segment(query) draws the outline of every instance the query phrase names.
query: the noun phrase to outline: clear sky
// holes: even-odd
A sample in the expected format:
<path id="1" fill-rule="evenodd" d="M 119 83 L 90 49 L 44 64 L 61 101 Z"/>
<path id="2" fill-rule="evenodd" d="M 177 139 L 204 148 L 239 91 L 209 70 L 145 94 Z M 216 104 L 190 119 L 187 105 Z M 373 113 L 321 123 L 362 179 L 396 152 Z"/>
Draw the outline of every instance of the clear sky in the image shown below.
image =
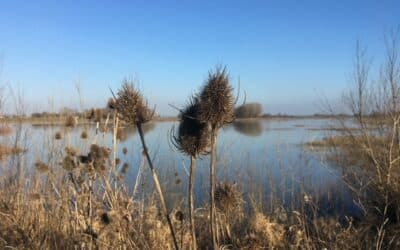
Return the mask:
<path id="1" fill-rule="evenodd" d="M 86 106 L 103 105 L 110 95 L 109 88 L 117 89 L 124 77 L 137 76 L 140 80 L 140 86 L 151 103 L 156 105 L 161 114 L 172 114 L 176 112 L 167 104 L 183 105 L 190 94 L 199 89 L 211 67 L 217 64 L 226 64 L 231 74 L 233 85 L 237 86 L 237 78 L 241 77 L 241 88 L 247 92 L 247 101 L 256 101 L 263 104 L 266 112 L 283 112 L 293 114 L 307 114 L 319 111 L 318 103 L 323 95 L 331 99 L 337 98 L 348 84 L 357 38 L 364 43 L 375 61 L 383 50 L 383 33 L 400 25 L 400 1 L 346 1 L 277 1 L 118 1 L 32 1 L 0 0 L 0 52 L 3 56 L 4 69 L 1 78 L 3 82 L 22 88 L 31 111 L 46 110 L 50 98 L 59 106 L 77 106 L 79 102 L 74 86 L 76 81 L 80 82 Z"/>

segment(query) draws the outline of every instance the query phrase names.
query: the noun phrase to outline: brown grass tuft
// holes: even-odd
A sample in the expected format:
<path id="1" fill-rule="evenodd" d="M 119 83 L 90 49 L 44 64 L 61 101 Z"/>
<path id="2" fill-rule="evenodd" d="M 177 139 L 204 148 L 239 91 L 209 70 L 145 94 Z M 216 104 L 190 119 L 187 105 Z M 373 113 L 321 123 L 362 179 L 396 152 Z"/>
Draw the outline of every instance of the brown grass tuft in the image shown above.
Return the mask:
<path id="1" fill-rule="evenodd" d="M 1 160 L 6 158 L 8 156 L 17 154 L 25 152 L 26 151 L 20 148 L 11 147 L 3 145 L 0 145 L 0 158 Z"/>
<path id="2" fill-rule="evenodd" d="M 251 229 L 254 233 L 250 236 L 256 236 L 257 242 L 259 246 L 267 248 L 272 248 L 283 247 L 285 243 L 284 237 L 285 235 L 285 230 L 283 225 L 273 222 L 261 212 L 256 211 L 253 216 L 250 223 L 251 225 Z"/>
<path id="3" fill-rule="evenodd" d="M 0 135 L 1 135 L 3 136 L 12 134 L 12 128 L 8 126 L 0 126 Z"/>
<path id="4" fill-rule="evenodd" d="M 242 214 L 244 202 L 243 197 L 241 193 L 237 188 L 236 184 L 224 183 L 219 183 L 216 188 L 215 193 L 215 197 L 216 205 L 217 209 L 226 214 L 240 216 Z"/>

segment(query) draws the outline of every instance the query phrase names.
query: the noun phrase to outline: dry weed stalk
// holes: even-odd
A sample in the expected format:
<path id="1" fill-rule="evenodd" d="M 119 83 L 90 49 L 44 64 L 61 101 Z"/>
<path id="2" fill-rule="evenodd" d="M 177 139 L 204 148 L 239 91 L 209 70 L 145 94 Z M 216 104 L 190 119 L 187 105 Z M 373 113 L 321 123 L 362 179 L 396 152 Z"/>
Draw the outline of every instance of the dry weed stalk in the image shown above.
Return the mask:
<path id="1" fill-rule="evenodd" d="M 145 155 L 150 169 L 152 174 L 156 189 L 160 198 L 161 207 L 165 217 L 168 223 L 171 235 L 175 248 L 179 249 L 174 228 L 167 208 L 165 199 L 158 176 L 151 159 L 144 137 L 143 124 L 151 120 L 154 114 L 154 109 L 153 111 L 149 109 L 147 103 L 144 99 L 142 95 L 138 90 L 134 88 L 133 83 L 127 80 L 125 80 L 121 88 L 118 92 L 115 98 L 115 108 L 119 115 L 121 119 L 128 124 L 133 125 L 137 127 L 141 142 L 143 147 L 143 151 Z"/>
<path id="2" fill-rule="evenodd" d="M 187 107 L 180 113 L 180 123 L 177 135 L 173 135 L 172 140 L 175 147 L 182 152 L 190 157 L 191 161 L 189 177 L 188 200 L 189 215 L 191 236 L 192 238 L 192 248 L 197 249 L 195 229 L 194 206 L 194 188 L 196 165 L 196 160 L 199 155 L 208 153 L 207 149 L 209 148 L 210 142 L 210 132 L 207 124 L 198 120 L 199 114 L 199 108 L 200 106 L 198 98 L 194 97 L 190 101 Z"/>
<path id="3" fill-rule="evenodd" d="M 203 122 L 209 125 L 211 129 L 210 139 L 211 143 L 210 175 L 210 229 L 212 237 L 213 246 L 214 250 L 218 248 L 218 239 L 215 208 L 215 167 L 217 154 L 216 150 L 217 144 L 218 132 L 221 127 L 234 120 L 234 103 L 235 101 L 232 92 L 232 88 L 229 81 L 229 75 L 225 67 L 217 66 L 214 71 L 210 71 L 207 79 L 199 95 L 199 99 L 200 103 L 199 108 L 199 114 L 198 119 Z"/>

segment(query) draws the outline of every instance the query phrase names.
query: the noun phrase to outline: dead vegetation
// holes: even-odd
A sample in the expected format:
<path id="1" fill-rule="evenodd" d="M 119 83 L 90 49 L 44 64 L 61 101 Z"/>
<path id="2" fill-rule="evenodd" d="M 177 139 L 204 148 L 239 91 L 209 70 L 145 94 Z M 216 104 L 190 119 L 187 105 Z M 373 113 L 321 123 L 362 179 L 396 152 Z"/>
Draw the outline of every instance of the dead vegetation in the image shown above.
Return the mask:
<path id="1" fill-rule="evenodd" d="M 300 192 L 298 210 L 290 210 L 271 198 L 271 206 L 277 209 L 266 211 L 255 198 L 242 193 L 239 185 L 225 182 L 217 183 L 215 175 L 217 153 L 216 148 L 219 129 L 234 120 L 234 101 L 227 71 L 222 67 L 209 72 L 208 78 L 200 92 L 181 114 L 179 131 L 174 137 L 175 146 L 193 160 L 186 206 L 168 207 L 165 197 L 165 192 L 147 147 L 145 137 L 146 126 L 153 119 L 155 110 L 151 110 L 141 92 L 129 81 L 125 81 L 120 89 L 109 102 L 105 113 L 93 111 L 86 118 L 96 123 L 96 131 L 90 131 L 87 127 L 80 136 L 85 147 L 76 148 L 70 145 L 70 134 L 73 127 L 77 125 L 77 118 L 70 116 L 66 117 L 63 132 L 57 132 L 52 139 L 58 145 L 66 145 L 52 160 L 40 159 L 31 165 L 37 170 L 32 174 L 23 174 L 21 162 L 9 163 L 10 172 L 0 177 L 0 247 L 24 249 L 297 249 L 394 249 L 400 248 L 400 142 L 398 128 L 400 117 L 397 107 L 399 98 L 393 98 L 399 88 L 383 88 L 388 92 L 381 100 L 381 122 L 375 120 L 373 126 L 380 131 L 370 129 L 371 120 L 364 117 L 372 113 L 366 110 L 365 89 L 366 69 L 359 57 L 356 64 L 356 82 L 359 89 L 349 95 L 349 104 L 360 129 L 355 130 L 343 125 L 340 135 L 309 143 L 311 147 L 329 147 L 336 156 L 336 165 L 343 167 L 343 179 L 354 193 L 355 200 L 364 214 L 357 220 L 348 216 L 343 219 L 320 216 L 319 209 L 314 200 L 304 192 Z M 122 180 L 125 176 L 130 165 L 117 157 L 119 142 L 125 139 L 124 134 L 138 132 L 142 148 L 132 152 L 122 147 L 123 154 L 141 154 L 151 175 L 154 190 L 140 195 L 130 192 Z M 210 154 L 210 202 L 196 208 L 193 201 L 193 182 L 195 161 L 198 155 Z M 100 142 L 98 131 L 112 130 L 112 147 Z M 0 155 L 18 155 L 24 151 L 17 147 L 0 146 Z M 393 86 L 400 77 L 384 78 Z M 100 130 L 99 123 L 105 118 L 105 129 Z M 386 74 L 400 71 L 396 69 Z M 388 66 L 393 65 L 389 59 Z"/>

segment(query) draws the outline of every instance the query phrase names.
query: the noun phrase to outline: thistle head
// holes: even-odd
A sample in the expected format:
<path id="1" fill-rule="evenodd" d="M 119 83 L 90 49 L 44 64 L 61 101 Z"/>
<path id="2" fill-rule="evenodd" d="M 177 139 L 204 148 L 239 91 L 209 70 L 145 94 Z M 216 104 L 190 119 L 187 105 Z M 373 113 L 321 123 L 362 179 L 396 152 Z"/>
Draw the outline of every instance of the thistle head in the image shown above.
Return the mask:
<path id="1" fill-rule="evenodd" d="M 82 131 L 81 135 L 81 139 L 83 139 L 84 140 L 88 138 L 88 134 L 87 131 Z"/>
<path id="2" fill-rule="evenodd" d="M 128 163 L 124 163 L 122 166 L 121 170 L 120 170 L 122 175 L 124 175 L 128 172 L 129 166 L 129 164 Z"/>
<path id="3" fill-rule="evenodd" d="M 100 172 L 106 169 L 106 161 L 110 156 L 111 151 L 109 148 L 103 147 L 100 146 L 96 144 L 92 144 L 90 148 L 90 152 L 89 155 L 93 162 L 93 168 L 99 172 Z"/>
<path id="4" fill-rule="evenodd" d="M 182 152 L 188 155 L 195 157 L 201 154 L 206 154 L 208 147 L 210 144 L 210 135 L 208 127 L 206 123 L 199 121 L 198 117 L 199 113 L 200 104 L 198 98 L 193 97 L 190 102 L 185 109 L 181 112 L 180 117 L 180 123 L 177 134 L 172 136 L 172 141 L 175 147 Z"/>
<path id="5" fill-rule="evenodd" d="M 112 110 L 116 109 L 115 108 L 115 106 L 116 102 L 114 98 L 109 98 L 108 102 L 107 103 L 107 109 Z"/>
<path id="6" fill-rule="evenodd" d="M 57 140 L 61 140 L 62 139 L 62 135 L 61 132 L 56 132 L 54 137 L 56 141 Z"/>
<path id="7" fill-rule="evenodd" d="M 37 171 L 41 173 L 45 173 L 49 171 L 49 166 L 43 162 L 41 161 L 37 161 L 36 163 L 35 161 L 35 166 Z"/>
<path id="8" fill-rule="evenodd" d="M 120 90 L 118 91 L 115 103 L 115 107 L 121 119 L 127 123 L 133 125 L 145 123 L 151 120 L 154 114 L 154 112 L 148 108 L 147 102 L 145 100 L 139 90 L 136 89 L 131 81 L 125 80 Z"/>
<path id="9" fill-rule="evenodd" d="M 202 122 L 211 124 L 212 128 L 219 128 L 228 123 L 232 122 L 234 118 L 234 98 L 232 93 L 233 89 L 230 84 L 229 79 L 229 75 L 225 67 L 218 66 L 214 71 L 209 71 L 207 79 L 199 96 L 200 101 L 199 112 L 199 120 Z"/>

